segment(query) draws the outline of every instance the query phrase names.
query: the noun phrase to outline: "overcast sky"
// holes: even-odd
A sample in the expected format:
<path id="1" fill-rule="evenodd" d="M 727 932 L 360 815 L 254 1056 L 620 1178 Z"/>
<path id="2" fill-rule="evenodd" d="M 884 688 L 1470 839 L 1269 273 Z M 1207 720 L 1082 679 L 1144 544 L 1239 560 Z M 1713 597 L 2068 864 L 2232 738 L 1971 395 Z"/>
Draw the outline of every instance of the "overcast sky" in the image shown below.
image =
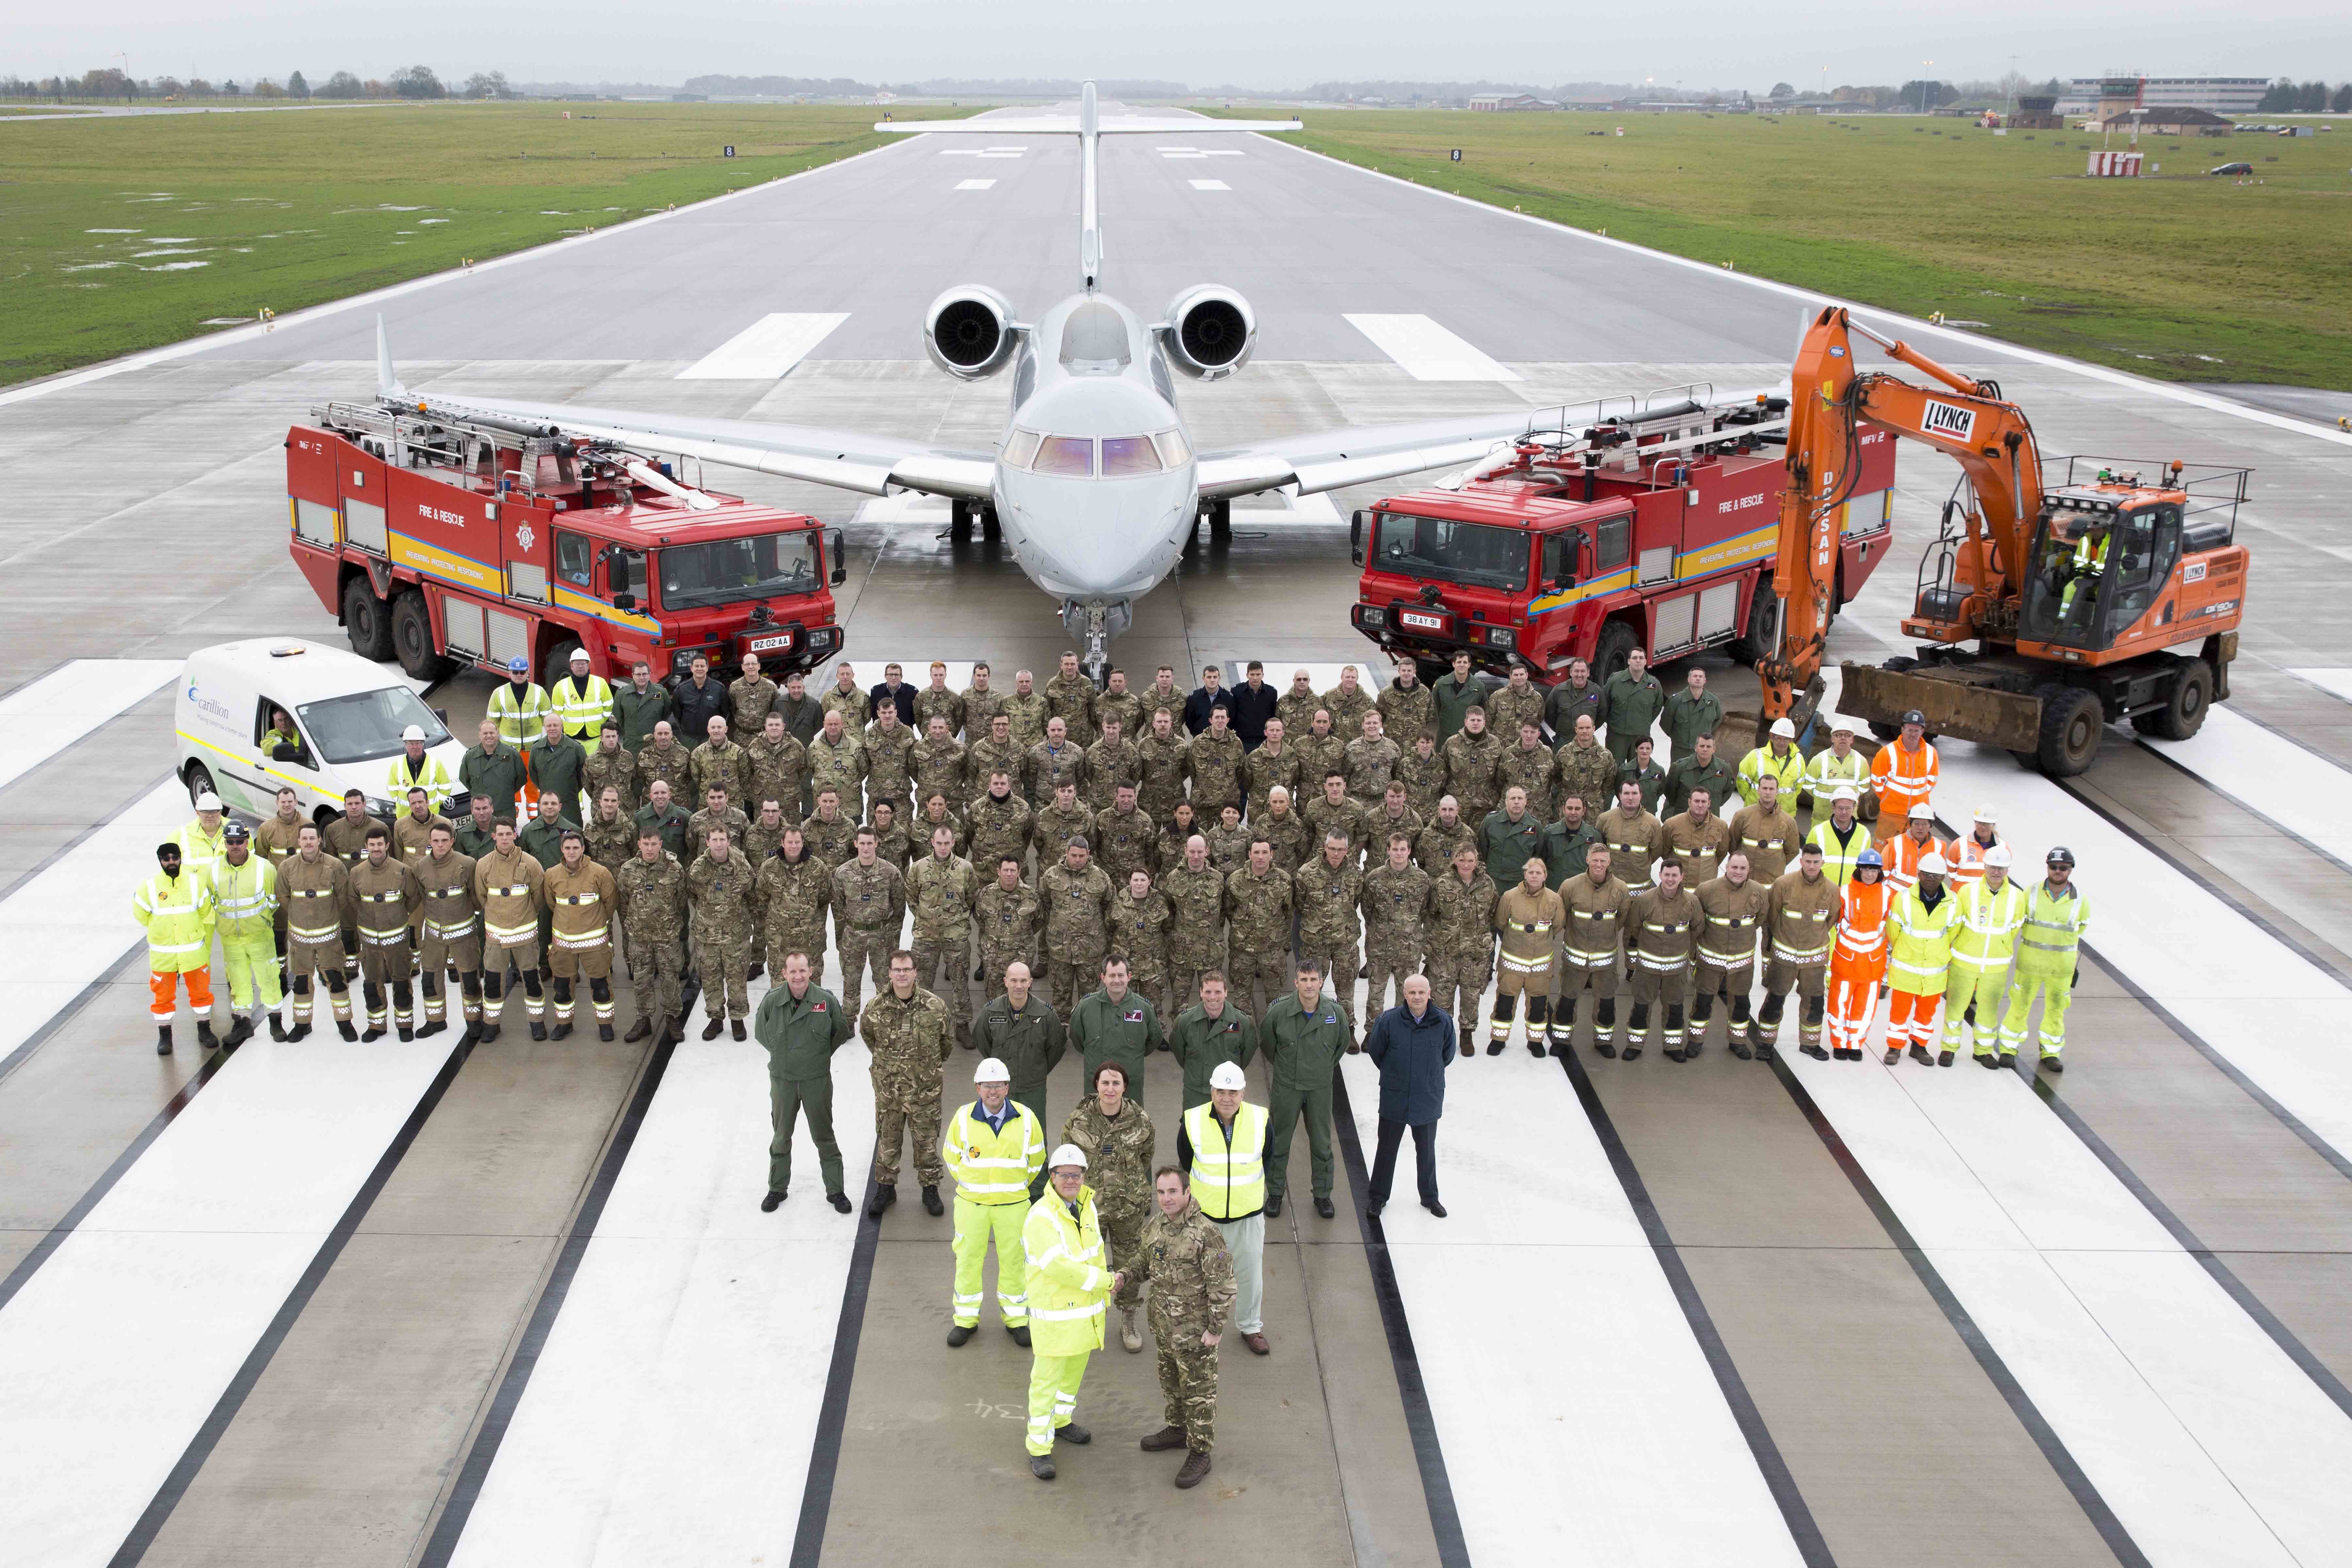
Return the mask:
<path id="1" fill-rule="evenodd" d="M 449 76 L 498 68 L 516 80 L 678 80 L 704 72 L 887 79 L 1095 76 L 1278 88 L 1335 79 L 1658 81 L 1661 85 L 1767 89 L 1773 83 L 1898 82 L 1922 74 L 1948 79 L 1997 77 L 2013 67 L 2038 77 L 2086 75 L 2121 67 L 2162 75 L 2217 74 L 2352 78 L 2352 5 L 2343 0 L 2181 0 L 2153 6 L 2117 0 L 1832 3 L 1822 0 L 1684 0 L 1680 5 L 1559 4 L 1558 0 L 418 0 L 394 5 L 322 5 L 316 0 L 99 0 L 80 5 L 36 5 L 25 0 L 0 31 L 0 68 L 35 77 L 128 61 L 132 74 L 244 78 L 301 69 L 315 82 L 337 68 L 376 77 L 415 60 Z"/>

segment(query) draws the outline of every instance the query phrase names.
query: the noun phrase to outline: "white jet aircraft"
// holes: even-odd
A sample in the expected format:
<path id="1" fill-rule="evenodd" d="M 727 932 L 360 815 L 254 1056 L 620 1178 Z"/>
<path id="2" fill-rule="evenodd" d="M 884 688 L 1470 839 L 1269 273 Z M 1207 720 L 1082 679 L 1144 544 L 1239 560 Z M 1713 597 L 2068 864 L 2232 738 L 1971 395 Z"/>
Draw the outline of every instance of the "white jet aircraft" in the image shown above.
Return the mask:
<path id="1" fill-rule="evenodd" d="M 992 536 L 1001 531 L 1023 573 L 1055 599 L 1092 676 L 1104 677 L 1110 642 L 1131 624 L 1131 605 L 1172 570 L 1205 515 L 1216 538 L 1228 528 L 1230 498 L 1286 487 L 1307 495 L 1475 459 L 1550 421 L 1524 412 L 1308 433 L 1231 450 L 1197 453 L 1176 405 L 1174 374 L 1211 382 L 1240 371 L 1255 348 L 1255 318 L 1238 292 L 1211 284 L 1184 289 L 1152 323 L 1099 289 L 1103 247 L 1097 205 L 1097 139 L 1104 134 L 1176 135 L 1298 130 L 1301 123 L 1100 115 L 1093 83 L 1084 84 L 1076 118 L 995 118 L 969 121 L 882 122 L 877 131 L 908 134 L 1075 135 L 1080 140 L 1080 289 L 1028 322 L 994 289 L 971 285 L 950 289 L 929 306 L 922 324 L 926 351 L 939 369 L 967 381 L 1013 370 L 1010 419 L 994 453 L 910 446 L 890 438 L 804 426 L 413 394 L 401 387 L 380 340 L 380 400 L 404 412 L 529 421 L 642 453 L 672 454 L 877 496 L 910 489 L 950 499 L 954 535 L 967 539 L 975 515 Z"/>

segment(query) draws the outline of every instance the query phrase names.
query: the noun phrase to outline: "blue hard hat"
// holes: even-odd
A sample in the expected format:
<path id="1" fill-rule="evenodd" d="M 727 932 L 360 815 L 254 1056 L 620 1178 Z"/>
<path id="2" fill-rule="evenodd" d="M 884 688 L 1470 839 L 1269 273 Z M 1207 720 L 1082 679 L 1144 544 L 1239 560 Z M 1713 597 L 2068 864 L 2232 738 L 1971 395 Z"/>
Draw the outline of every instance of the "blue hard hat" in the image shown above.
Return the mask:
<path id="1" fill-rule="evenodd" d="M 1884 859 L 1875 849 L 1865 849 L 1857 857 L 1856 868 L 1884 869 Z"/>
<path id="2" fill-rule="evenodd" d="M 528 674 L 530 668 L 528 658 L 518 655 L 508 661 L 507 668 L 510 673 L 520 675 Z"/>

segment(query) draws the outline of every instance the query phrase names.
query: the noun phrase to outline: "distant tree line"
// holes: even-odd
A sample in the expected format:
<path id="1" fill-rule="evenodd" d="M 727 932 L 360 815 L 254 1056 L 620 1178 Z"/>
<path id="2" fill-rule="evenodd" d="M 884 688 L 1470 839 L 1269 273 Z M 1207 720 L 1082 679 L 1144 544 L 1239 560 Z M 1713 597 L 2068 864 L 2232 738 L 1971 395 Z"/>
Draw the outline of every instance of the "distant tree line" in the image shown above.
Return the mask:
<path id="1" fill-rule="evenodd" d="M 2277 77 L 2257 106 L 2257 113 L 2283 113 L 2352 112 L 2352 80 L 2333 87 L 2322 80 L 2308 80 L 2299 83 L 2287 76 Z"/>
<path id="2" fill-rule="evenodd" d="M 409 99 L 509 100 L 520 96 L 502 72 L 474 73 L 461 84 L 445 84 L 431 68 L 419 64 L 394 70 L 388 78 L 363 79 L 348 71 L 337 71 L 315 89 L 300 70 L 292 71 L 282 82 L 257 76 L 242 86 L 232 79 L 216 84 L 200 77 L 184 80 L 172 76 L 135 79 L 114 67 L 90 70 L 77 78 L 55 77 L 35 79 L 11 75 L 0 76 L 0 99 L 44 99 L 60 101 L 153 100 L 172 99 L 342 100 Z"/>

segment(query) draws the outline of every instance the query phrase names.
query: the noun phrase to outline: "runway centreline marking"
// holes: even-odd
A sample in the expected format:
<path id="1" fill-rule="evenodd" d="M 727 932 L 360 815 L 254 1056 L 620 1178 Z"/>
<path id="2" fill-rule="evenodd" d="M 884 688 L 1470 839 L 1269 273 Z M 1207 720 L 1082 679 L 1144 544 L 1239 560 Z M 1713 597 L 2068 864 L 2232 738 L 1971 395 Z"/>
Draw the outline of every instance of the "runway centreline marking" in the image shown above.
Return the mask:
<path id="1" fill-rule="evenodd" d="M 1662 251 L 1610 237 L 1534 215 L 1507 211 L 1494 205 L 1331 157 L 1254 132 L 1254 137 L 1320 162 L 1428 195 L 1680 268 L 1783 295 L 1811 306 L 1842 305 L 1882 323 L 1897 323 L 1907 331 L 1935 335 L 1979 351 L 2060 370 L 2162 398 L 2352 447 L 2352 434 L 2328 430 L 2298 419 L 2168 383 L 2162 383 L 1994 339 L 1986 338 L 1878 307 L 1855 302 Z"/>
<path id="2" fill-rule="evenodd" d="M 997 182 L 992 178 L 972 178 L 960 181 L 954 188 L 959 191 L 985 191 L 991 189 Z"/>
<path id="3" fill-rule="evenodd" d="M 1417 381 L 1427 382 L 1517 382 L 1524 378 L 1425 315 L 1343 313 L 1343 318 Z"/>
<path id="4" fill-rule="evenodd" d="M 0 1313 L 0 1458 L 11 1485 L 0 1493 L 0 1535 L 24 1561 L 62 1564 L 109 1562 L 170 1477 L 448 1059 L 457 1037 L 409 1047 L 347 1045 L 331 1037 L 289 1046 L 257 1038 L 169 1125 Z"/>
<path id="5" fill-rule="evenodd" d="M 771 381 L 781 379 L 848 318 L 848 312 L 775 312 L 767 315 L 678 374 L 675 379 Z"/>
<path id="6" fill-rule="evenodd" d="M 1232 187 L 1224 181 L 1213 179 L 1193 179 L 1188 182 L 1193 190 L 1201 192 L 1212 192 L 1229 191 Z"/>
<path id="7" fill-rule="evenodd" d="M 2318 667 L 2290 668 L 2288 672 L 2341 700 L 2352 703 L 2352 668 Z"/>
<path id="8" fill-rule="evenodd" d="M 184 662 L 177 659 L 76 659 L 68 662 L 0 699 L 0 784 L 2 790 L 142 701 L 175 678 Z"/>

